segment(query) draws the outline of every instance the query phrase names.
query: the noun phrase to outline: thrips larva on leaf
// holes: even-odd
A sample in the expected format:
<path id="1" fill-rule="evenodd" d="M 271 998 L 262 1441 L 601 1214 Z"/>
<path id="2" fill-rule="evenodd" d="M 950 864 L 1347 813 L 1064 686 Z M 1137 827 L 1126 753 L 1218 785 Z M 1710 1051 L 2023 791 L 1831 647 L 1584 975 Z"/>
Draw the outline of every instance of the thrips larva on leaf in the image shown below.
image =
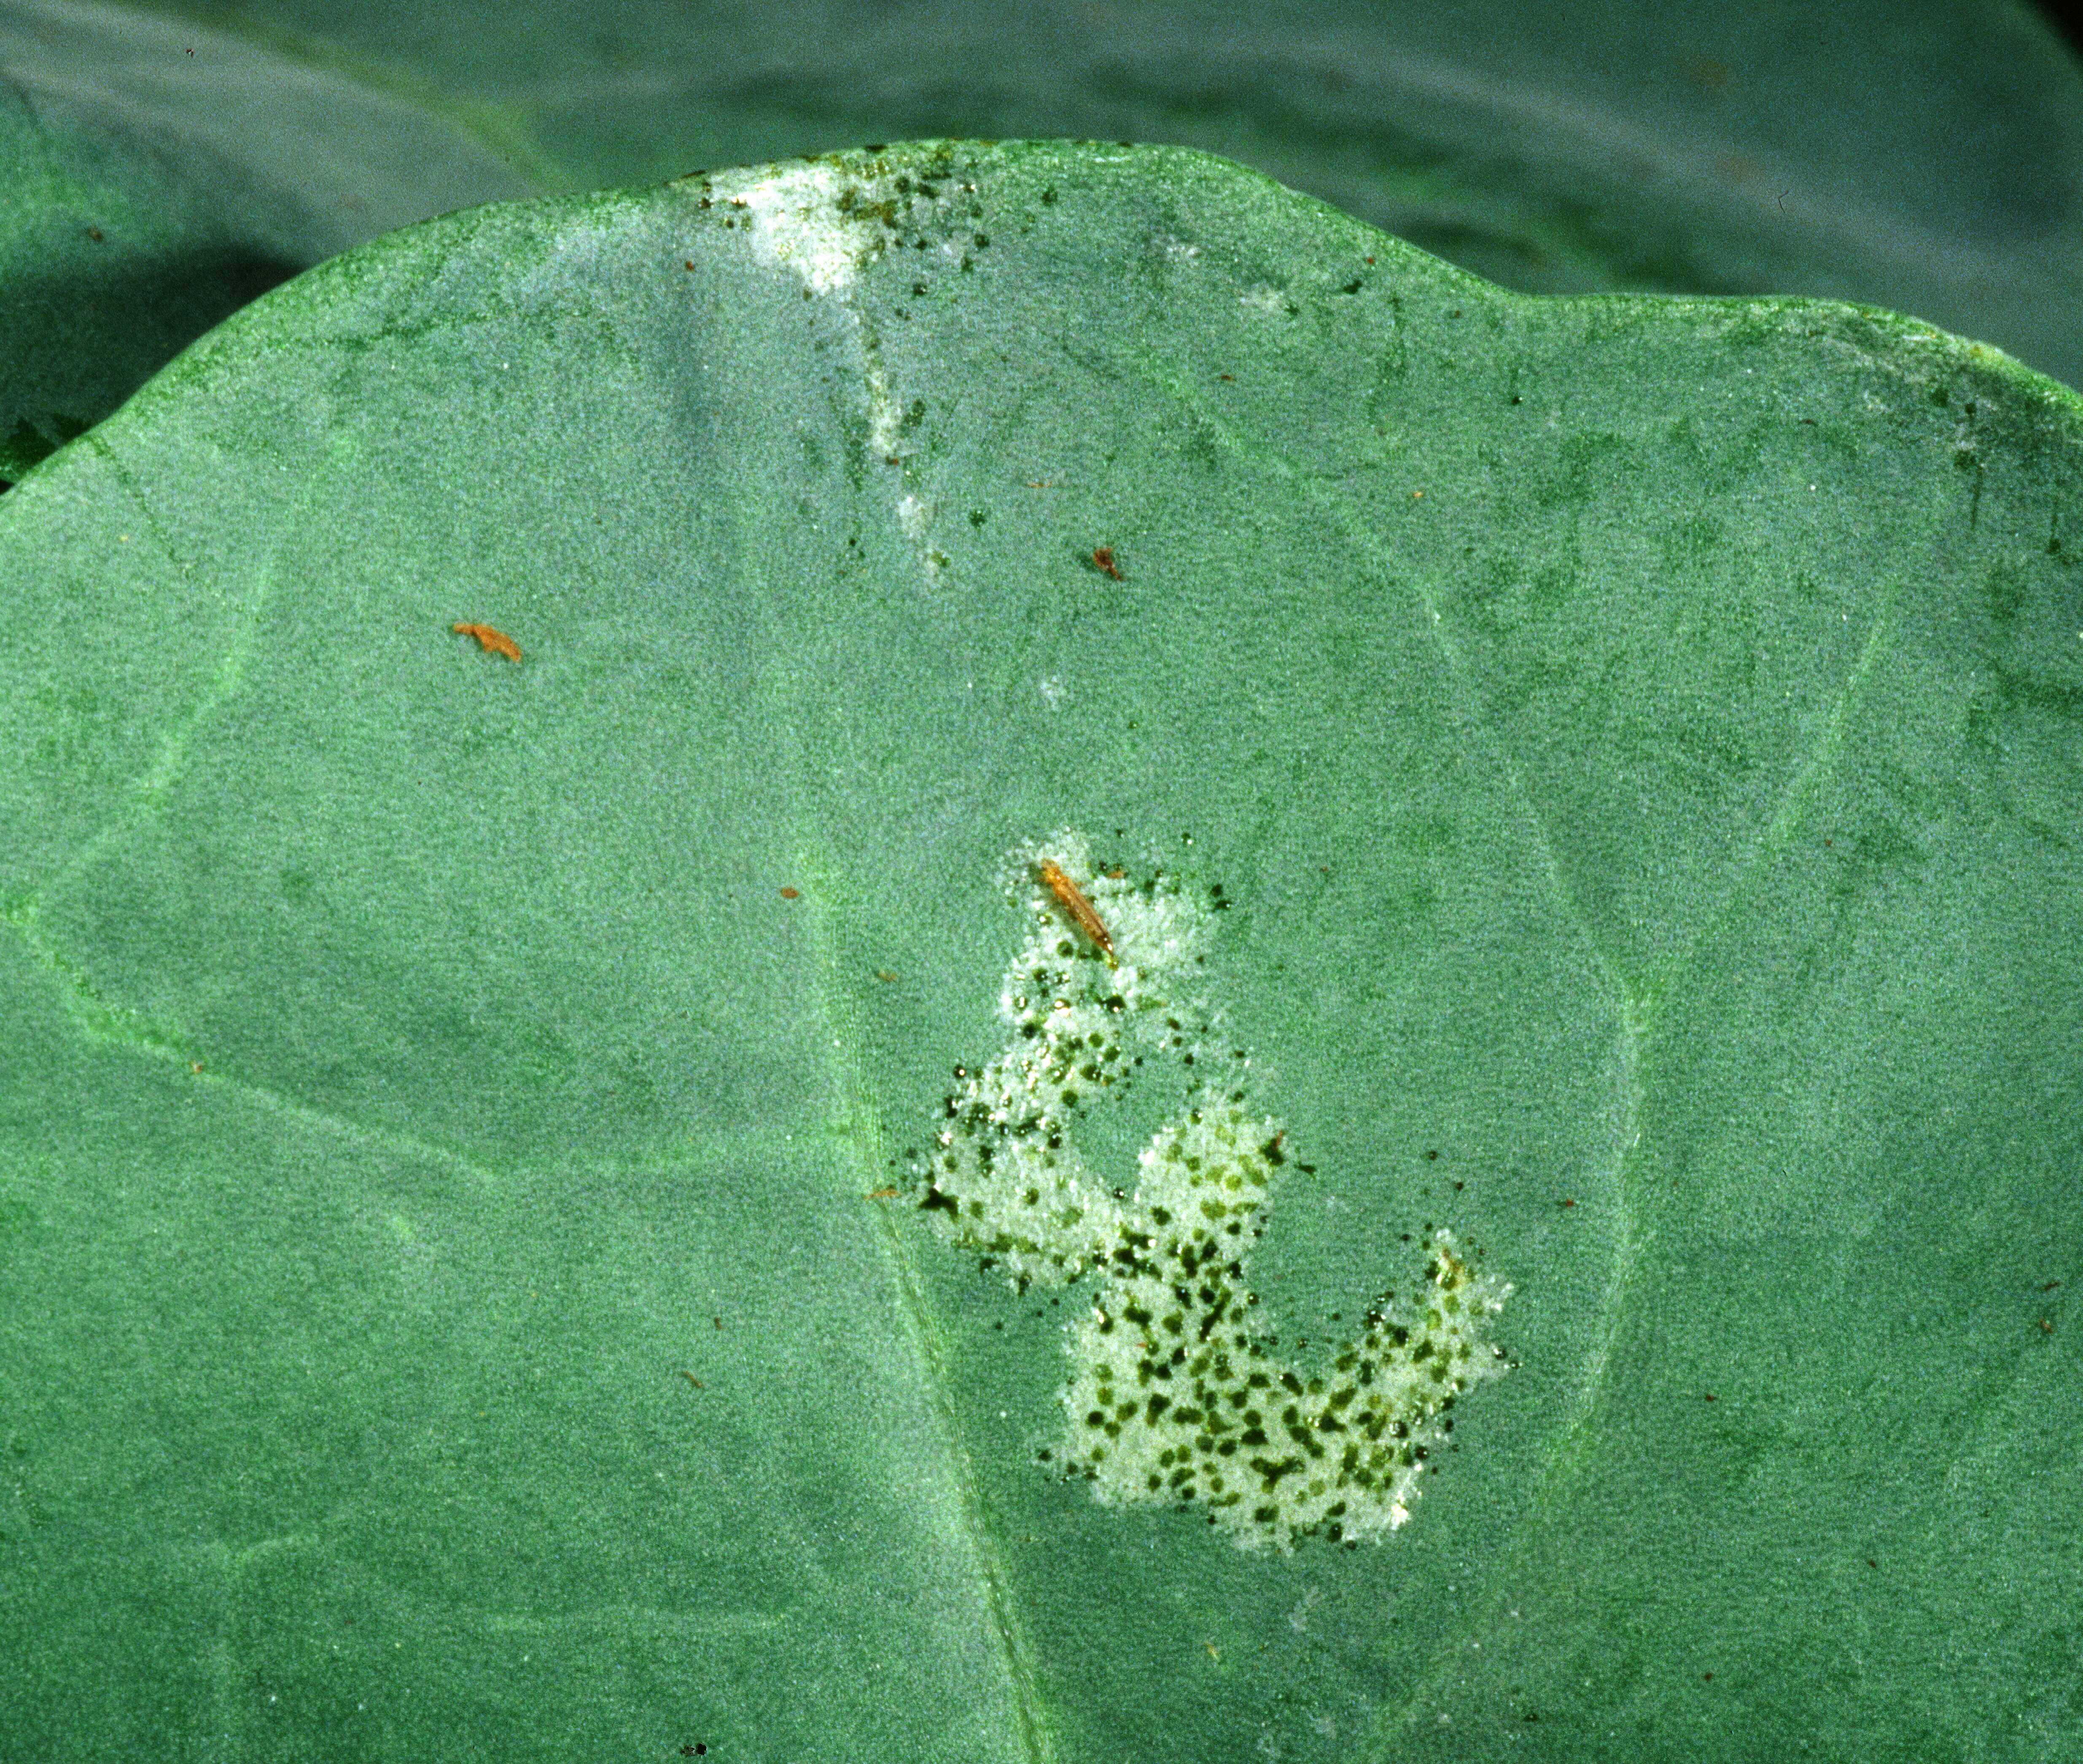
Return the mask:
<path id="1" fill-rule="evenodd" d="M 1119 965 L 1111 935 L 1082 891 L 1053 859 L 1043 859 L 1037 866 L 1037 876 L 1080 930 L 1102 953 L 1111 968 Z"/>
<path id="2" fill-rule="evenodd" d="M 457 622 L 451 627 L 454 633 L 468 635 L 475 639 L 484 652 L 498 653 L 517 663 L 522 660 L 521 650 L 513 639 L 494 627 L 481 623 Z"/>

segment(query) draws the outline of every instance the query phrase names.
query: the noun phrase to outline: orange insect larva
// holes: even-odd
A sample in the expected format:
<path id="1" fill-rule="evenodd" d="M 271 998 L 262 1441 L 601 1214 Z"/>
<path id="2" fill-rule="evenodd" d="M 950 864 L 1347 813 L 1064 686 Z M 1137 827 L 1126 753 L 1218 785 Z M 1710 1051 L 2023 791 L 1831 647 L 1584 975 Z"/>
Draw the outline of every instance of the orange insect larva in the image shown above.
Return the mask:
<path id="1" fill-rule="evenodd" d="M 1066 913 L 1105 956 L 1110 967 L 1119 967 L 1111 935 L 1084 893 L 1054 860 L 1045 859 L 1037 864 L 1037 875 L 1042 884 L 1047 887 Z"/>
<path id="2" fill-rule="evenodd" d="M 475 638 L 484 652 L 499 653 L 518 663 L 522 660 L 522 652 L 514 639 L 494 627 L 484 624 L 458 622 L 452 626 L 452 631 Z"/>

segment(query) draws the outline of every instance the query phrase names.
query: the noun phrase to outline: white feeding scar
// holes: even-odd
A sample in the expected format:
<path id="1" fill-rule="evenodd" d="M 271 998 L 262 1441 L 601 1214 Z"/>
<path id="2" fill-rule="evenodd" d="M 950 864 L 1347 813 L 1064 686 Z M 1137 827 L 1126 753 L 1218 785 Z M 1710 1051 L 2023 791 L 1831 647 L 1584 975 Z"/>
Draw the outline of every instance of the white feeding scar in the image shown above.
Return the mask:
<path id="1" fill-rule="evenodd" d="M 1201 1512 L 1240 1548 L 1288 1551 L 1306 1534 L 1353 1546 L 1401 1526 L 1462 1392 L 1506 1368 L 1489 1329 L 1511 1287 L 1473 1267 L 1443 1230 L 1425 1247 L 1422 1272 L 1407 1301 L 1384 1295 L 1366 1308 L 1361 1328 L 1319 1360 L 1289 1364 L 1265 1329 L 1248 1277 L 1251 1247 L 1288 1154 L 1282 1124 L 1264 1108 L 1249 1054 L 1232 1039 L 1201 988 L 1211 911 L 1163 878 L 1142 883 L 1092 873 L 1082 842 L 1068 834 L 1020 857 L 1034 914 L 1033 932 L 1008 966 L 998 1009 L 1012 1038 L 980 1071 L 959 1068 L 931 1154 L 917 1173 L 921 1205 L 946 1235 L 1020 1289 L 1091 1280 L 1092 1304 L 1067 1330 L 1061 1446 L 1043 1454 L 1111 1505 L 1182 1505 Z M 1156 1085 L 1164 1064 L 1177 1067 L 1183 1099 L 1142 1147 L 1132 1189 L 1089 1168 L 1079 1143 L 1082 1125 L 1130 1088 Z M 1103 950 L 1045 873 L 1074 877 L 1112 943 Z"/>

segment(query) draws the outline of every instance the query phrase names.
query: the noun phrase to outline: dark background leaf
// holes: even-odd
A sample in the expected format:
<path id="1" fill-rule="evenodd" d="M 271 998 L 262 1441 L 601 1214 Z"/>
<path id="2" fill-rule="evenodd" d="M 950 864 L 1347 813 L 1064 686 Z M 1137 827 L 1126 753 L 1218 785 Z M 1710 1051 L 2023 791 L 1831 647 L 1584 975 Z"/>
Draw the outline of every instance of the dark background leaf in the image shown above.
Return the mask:
<path id="1" fill-rule="evenodd" d="M 510 171 L 487 145 L 397 92 L 203 27 L 68 0 L 11 0 L 0 15 L 0 481 L 10 481 L 108 412 L 193 338 L 284 277 L 375 234 L 447 209 L 528 193 L 538 185 Z"/>

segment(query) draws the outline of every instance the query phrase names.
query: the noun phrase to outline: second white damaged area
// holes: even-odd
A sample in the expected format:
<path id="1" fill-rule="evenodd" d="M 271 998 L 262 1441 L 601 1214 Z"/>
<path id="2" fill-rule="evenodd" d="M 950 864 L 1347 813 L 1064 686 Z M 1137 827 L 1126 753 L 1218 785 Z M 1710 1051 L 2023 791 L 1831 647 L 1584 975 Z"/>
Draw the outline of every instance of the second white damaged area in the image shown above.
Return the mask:
<path id="1" fill-rule="evenodd" d="M 795 162 L 702 175 L 685 181 L 697 192 L 697 205 L 745 232 L 760 258 L 796 273 L 812 295 L 843 294 L 893 243 L 934 250 L 948 263 L 958 263 L 975 241 L 964 230 L 982 215 L 974 184 L 949 158 L 892 164 L 874 153 L 820 155 Z"/>

